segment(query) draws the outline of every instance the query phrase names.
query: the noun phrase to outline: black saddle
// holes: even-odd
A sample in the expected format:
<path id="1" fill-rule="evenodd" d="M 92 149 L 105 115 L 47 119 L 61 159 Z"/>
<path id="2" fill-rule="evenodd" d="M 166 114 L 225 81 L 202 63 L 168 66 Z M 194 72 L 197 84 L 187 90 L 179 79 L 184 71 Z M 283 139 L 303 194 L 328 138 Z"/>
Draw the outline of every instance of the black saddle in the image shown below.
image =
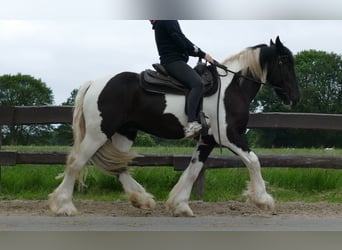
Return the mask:
<path id="1" fill-rule="evenodd" d="M 148 69 L 140 73 L 140 84 L 143 89 L 149 92 L 160 93 L 169 93 L 179 95 L 183 95 L 187 96 L 189 89 L 187 88 L 180 82 L 169 75 L 164 67 L 160 64 L 153 64 L 154 70 Z M 203 81 L 204 87 L 204 96 L 208 96 L 212 95 L 217 92 L 218 86 L 218 74 L 215 66 L 210 65 L 208 66 L 204 63 L 199 62 L 194 69 L 201 77 Z"/>

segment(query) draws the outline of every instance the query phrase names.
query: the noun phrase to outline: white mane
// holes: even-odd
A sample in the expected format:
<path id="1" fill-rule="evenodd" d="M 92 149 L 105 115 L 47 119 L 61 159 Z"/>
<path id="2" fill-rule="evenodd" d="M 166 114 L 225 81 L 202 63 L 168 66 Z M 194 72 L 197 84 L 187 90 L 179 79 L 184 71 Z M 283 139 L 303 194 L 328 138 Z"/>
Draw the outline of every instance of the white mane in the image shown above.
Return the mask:
<path id="1" fill-rule="evenodd" d="M 238 61 L 242 71 L 242 75 L 246 75 L 248 70 L 249 69 L 254 78 L 260 79 L 262 81 L 266 81 L 266 69 L 262 70 L 259 60 L 260 52 L 260 48 L 247 48 L 241 52 L 228 58 L 223 61 L 223 64 L 227 66 L 229 69 L 229 65 L 233 63 L 234 62 Z"/>

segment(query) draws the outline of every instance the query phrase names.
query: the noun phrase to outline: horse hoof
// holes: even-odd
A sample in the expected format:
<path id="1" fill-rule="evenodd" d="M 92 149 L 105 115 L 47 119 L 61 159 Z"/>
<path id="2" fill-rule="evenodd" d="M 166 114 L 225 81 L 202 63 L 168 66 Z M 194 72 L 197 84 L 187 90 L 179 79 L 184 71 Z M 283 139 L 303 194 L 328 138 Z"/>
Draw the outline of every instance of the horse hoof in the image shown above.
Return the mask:
<path id="1" fill-rule="evenodd" d="M 266 193 L 261 197 L 256 197 L 258 198 L 248 195 L 247 196 L 247 200 L 248 202 L 253 204 L 260 209 L 265 211 L 269 210 L 273 211 L 275 207 L 275 203 L 274 200 L 271 195 L 270 195 Z"/>
<path id="2" fill-rule="evenodd" d="M 50 209 L 55 215 L 60 216 L 70 216 L 75 215 L 77 214 L 77 210 L 72 202 L 73 201 L 68 201 L 68 199 L 62 198 L 55 192 L 49 195 L 49 197 L 48 204 Z"/>
<path id="3" fill-rule="evenodd" d="M 273 211 L 275 208 L 275 204 L 274 200 L 271 195 L 270 196 L 267 192 L 263 200 L 264 201 L 262 206 L 259 208 L 265 210 L 269 210 Z"/>
<path id="4" fill-rule="evenodd" d="M 267 210 L 271 210 L 274 208 L 269 204 L 255 204 L 259 209 L 267 211 Z"/>
<path id="5" fill-rule="evenodd" d="M 73 216 L 77 214 L 77 209 L 73 206 L 75 205 L 66 205 L 57 210 L 55 214 L 58 216 Z"/>
<path id="6" fill-rule="evenodd" d="M 174 217 L 195 217 L 195 216 L 191 210 L 189 211 L 174 211 L 173 214 Z"/>
<path id="7" fill-rule="evenodd" d="M 179 204 L 176 206 L 175 207 L 168 203 L 166 204 L 168 211 L 170 211 L 174 217 L 195 217 L 193 212 L 189 206 L 188 204 Z"/>
<path id="8" fill-rule="evenodd" d="M 144 197 L 136 195 L 137 194 L 131 194 L 129 197 L 129 199 L 132 205 L 137 208 L 145 210 L 151 210 L 155 208 L 156 204 L 154 200 L 152 195 L 149 194 Z"/>

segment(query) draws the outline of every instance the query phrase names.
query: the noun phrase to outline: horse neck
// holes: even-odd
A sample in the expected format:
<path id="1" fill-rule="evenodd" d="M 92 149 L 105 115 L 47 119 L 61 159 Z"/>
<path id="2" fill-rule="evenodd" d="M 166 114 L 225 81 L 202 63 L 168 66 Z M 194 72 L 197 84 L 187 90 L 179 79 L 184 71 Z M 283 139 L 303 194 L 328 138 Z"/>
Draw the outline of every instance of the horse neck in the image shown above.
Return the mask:
<path id="1" fill-rule="evenodd" d="M 224 64 L 227 68 L 236 72 L 241 72 L 243 76 L 244 75 L 251 74 L 251 76 L 255 79 L 259 81 L 264 82 L 266 81 L 267 69 L 267 65 L 263 64 L 263 66 L 260 62 L 260 59 L 262 54 L 261 49 L 264 51 L 265 46 L 260 46 L 262 47 L 249 48 L 225 60 L 222 64 Z"/>
<path id="2" fill-rule="evenodd" d="M 257 82 L 252 81 L 244 79 L 241 79 L 240 83 L 240 87 L 245 96 L 249 101 L 249 104 L 254 99 L 261 87 L 261 84 Z M 250 76 L 252 79 L 252 75 L 248 74 L 246 75 Z"/>
<path id="3" fill-rule="evenodd" d="M 260 89 L 261 85 L 260 82 L 265 82 L 267 73 L 267 66 L 265 65 L 261 66 L 259 58 L 260 54 L 260 48 L 256 48 L 252 49 L 247 49 L 229 58 L 222 63 L 230 70 L 242 74 L 242 78 L 235 79 L 241 91 L 250 102 L 253 100 Z M 235 80 L 233 79 L 228 83 L 227 81 L 227 87 Z M 248 80 L 249 79 L 253 79 L 256 81 Z M 248 78 L 243 78 L 244 75 Z"/>

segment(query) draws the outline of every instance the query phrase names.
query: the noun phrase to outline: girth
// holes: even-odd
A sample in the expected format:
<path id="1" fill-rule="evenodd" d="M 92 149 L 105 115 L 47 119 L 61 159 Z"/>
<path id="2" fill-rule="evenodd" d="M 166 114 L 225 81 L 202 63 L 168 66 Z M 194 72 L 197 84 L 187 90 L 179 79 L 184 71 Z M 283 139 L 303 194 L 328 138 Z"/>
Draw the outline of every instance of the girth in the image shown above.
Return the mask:
<path id="1" fill-rule="evenodd" d="M 140 87 L 149 92 L 160 93 L 168 93 L 178 95 L 187 95 L 189 91 L 184 85 L 174 78 L 168 75 L 168 74 L 164 67 L 160 64 L 153 64 L 154 70 L 148 69 L 140 73 Z M 211 65 L 207 66 L 202 63 L 200 63 L 194 68 L 201 77 L 204 87 L 204 96 L 208 96 L 212 95 L 217 92 L 218 86 L 218 74 L 215 67 Z"/>

